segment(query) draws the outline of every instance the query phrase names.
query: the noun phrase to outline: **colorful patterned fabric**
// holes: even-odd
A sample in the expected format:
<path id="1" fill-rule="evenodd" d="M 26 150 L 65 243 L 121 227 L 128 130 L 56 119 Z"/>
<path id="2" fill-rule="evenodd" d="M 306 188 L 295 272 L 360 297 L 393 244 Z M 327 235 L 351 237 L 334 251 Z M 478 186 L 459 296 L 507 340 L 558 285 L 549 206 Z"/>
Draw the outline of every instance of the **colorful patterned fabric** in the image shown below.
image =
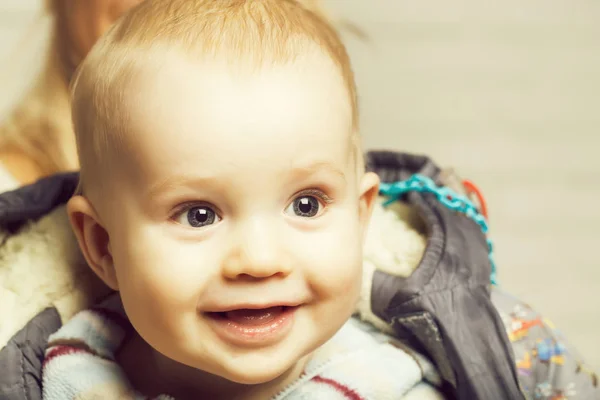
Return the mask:
<path id="1" fill-rule="evenodd" d="M 492 290 L 492 300 L 499 311 L 514 350 L 519 380 L 522 390 L 528 399 L 543 400 L 562 400 L 575 399 L 596 400 L 600 399 L 600 388 L 598 376 L 582 362 L 582 357 L 568 344 L 563 336 L 550 321 L 544 318 L 526 304 L 498 290 Z"/>

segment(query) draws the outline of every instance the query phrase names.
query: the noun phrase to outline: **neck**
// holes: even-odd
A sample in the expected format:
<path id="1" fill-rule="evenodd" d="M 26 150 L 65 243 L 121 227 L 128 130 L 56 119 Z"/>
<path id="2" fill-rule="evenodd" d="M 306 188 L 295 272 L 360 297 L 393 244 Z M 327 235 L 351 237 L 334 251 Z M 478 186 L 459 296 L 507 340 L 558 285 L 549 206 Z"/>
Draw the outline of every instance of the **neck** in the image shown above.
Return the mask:
<path id="1" fill-rule="evenodd" d="M 217 400 L 262 400 L 271 398 L 300 377 L 310 356 L 304 357 L 283 374 L 271 381 L 254 385 L 241 384 L 233 382 L 221 377 L 181 364 L 164 356 L 152 348 L 135 332 L 132 337 L 123 347 L 116 358 L 135 389 L 145 395 L 154 397 L 163 394 L 172 396 L 179 400 L 206 398 Z"/>

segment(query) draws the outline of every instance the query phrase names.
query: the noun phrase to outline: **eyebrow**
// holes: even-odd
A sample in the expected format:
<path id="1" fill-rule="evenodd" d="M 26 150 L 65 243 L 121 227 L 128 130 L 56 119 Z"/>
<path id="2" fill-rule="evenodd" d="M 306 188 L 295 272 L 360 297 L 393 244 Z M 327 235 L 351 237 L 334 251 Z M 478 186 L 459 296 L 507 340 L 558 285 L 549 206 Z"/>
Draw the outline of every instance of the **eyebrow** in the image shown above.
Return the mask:
<path id="1" fill-rule="evenodd" d="M 161 180 L 151 185 L 149 189 L 144 193 L 146 197 L 152 198 L 176 188 L 184 186 L 188 187 L 219 186 L 222 184 L 216 177 L 208 176 L 199 176 L 185 175 L 181 175 L 171 176 Z"/>
<path id="2" fill-rule="evenodd" d="M 295 178 L 299 178 L 314 175 L 324 171 L 325 172 L 336 176 L 346 182 L 346 177 L 344 173 L 339 169 L 328 162 L 324 161 L 320 162 L 315 162 L 307 165 L 301 166 L 292 166 L 292 170 L 291 175 Z"/>
<path id="3" fill-rule="evenodd" d="M 222 179 L 215 176 L 206 176 L 186 175 L 182 175 L 170 176 L 151 185 L 149 189 L 145 191 L 144 195 L 151 198 L 155 197 L 163 193 L 176 188 L 184 186 L 191 187 L 215 186 L 220 187 L 224 185 Z M 292 166 L 291 177 L 292 180 L 297 180 L 312 176 L 323 172 L 334 175 L 346 184 L 346 176 L 342 171 L 328 162 L 317 162 L 301 166 Z"/>

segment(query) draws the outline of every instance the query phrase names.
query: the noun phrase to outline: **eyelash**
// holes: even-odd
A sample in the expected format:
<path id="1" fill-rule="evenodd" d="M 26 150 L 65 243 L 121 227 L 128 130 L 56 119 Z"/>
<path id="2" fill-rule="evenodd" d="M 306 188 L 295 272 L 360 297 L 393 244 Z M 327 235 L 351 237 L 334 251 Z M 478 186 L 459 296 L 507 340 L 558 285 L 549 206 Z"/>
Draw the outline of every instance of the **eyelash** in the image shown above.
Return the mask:
<path id="1" fill-rule="evenodd" d="M 170 219 L 174 221 L 179 217 L 193 208 L 198 207 L 208 207 L 212 209 L 219 218 L 222 218 L 222 213 L 217 207 L 210 203 L 201 201 L 191 202 L 187 202 L 180 205 L 176 207 Z"/>
<path id="2" fill-rule="evenodd" d="M 329 196 L 323 191 L 319 189 L 308 189 L 301 191 L 296 194 L 292 197 L 292 201 L 297 198 L 305 196 L 313 196 L 318 198 L 323 201 L 326 205 L 333 203 L 334 199 Z"/>
<path id="3" fill-rule="evenodd" d="M 212 208 L 219 218 L 222 218 L 222 214 L 218 208 L 211 203 L 199 201 L 200 202 L 195 202 L 191 201 L 177 206 L 170 219 L 175 220 L 183 214 L 191 209 L 195 207 L 201 207 L 203 206 Z M 297 198 L 305 196 L 313 196 L 317 198 L 322 201 L 325 205 L 329 205 L 334 202 L 334 199 L 326 194 L 323 190 L 317 189 L 307 189 L 297 193 L 291 198 L 290 202 Z"/>

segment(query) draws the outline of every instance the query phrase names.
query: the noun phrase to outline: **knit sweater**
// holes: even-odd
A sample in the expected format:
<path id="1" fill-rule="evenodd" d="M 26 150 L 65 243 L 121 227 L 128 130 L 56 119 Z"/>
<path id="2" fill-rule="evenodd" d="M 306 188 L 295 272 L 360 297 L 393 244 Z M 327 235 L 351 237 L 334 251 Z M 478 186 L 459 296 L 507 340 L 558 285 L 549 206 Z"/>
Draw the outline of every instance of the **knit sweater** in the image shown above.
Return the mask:
<path id="1" fill-rule="evenodd" d="M 435 388 L 439 381 L 434 368 L 426 359 L 356 318 L 351 318 L 330 340 L 314 352 L 304 371 L 298 379 L 280 391 L 272 400 L 303 400 L 308 399 L 351 400 L 444 399 Z M 123 310 L 119 295 L 113 295 L 98 307 L 80 312 L 58 331 L 50 337 L 43 368 L 43 400 L 94 399 L 148 399 L 134 389 L 115 359 L 115 353 L 132 329 Z M 155 400 L 171 400 L 169 395 L 160 395 Z"/>

